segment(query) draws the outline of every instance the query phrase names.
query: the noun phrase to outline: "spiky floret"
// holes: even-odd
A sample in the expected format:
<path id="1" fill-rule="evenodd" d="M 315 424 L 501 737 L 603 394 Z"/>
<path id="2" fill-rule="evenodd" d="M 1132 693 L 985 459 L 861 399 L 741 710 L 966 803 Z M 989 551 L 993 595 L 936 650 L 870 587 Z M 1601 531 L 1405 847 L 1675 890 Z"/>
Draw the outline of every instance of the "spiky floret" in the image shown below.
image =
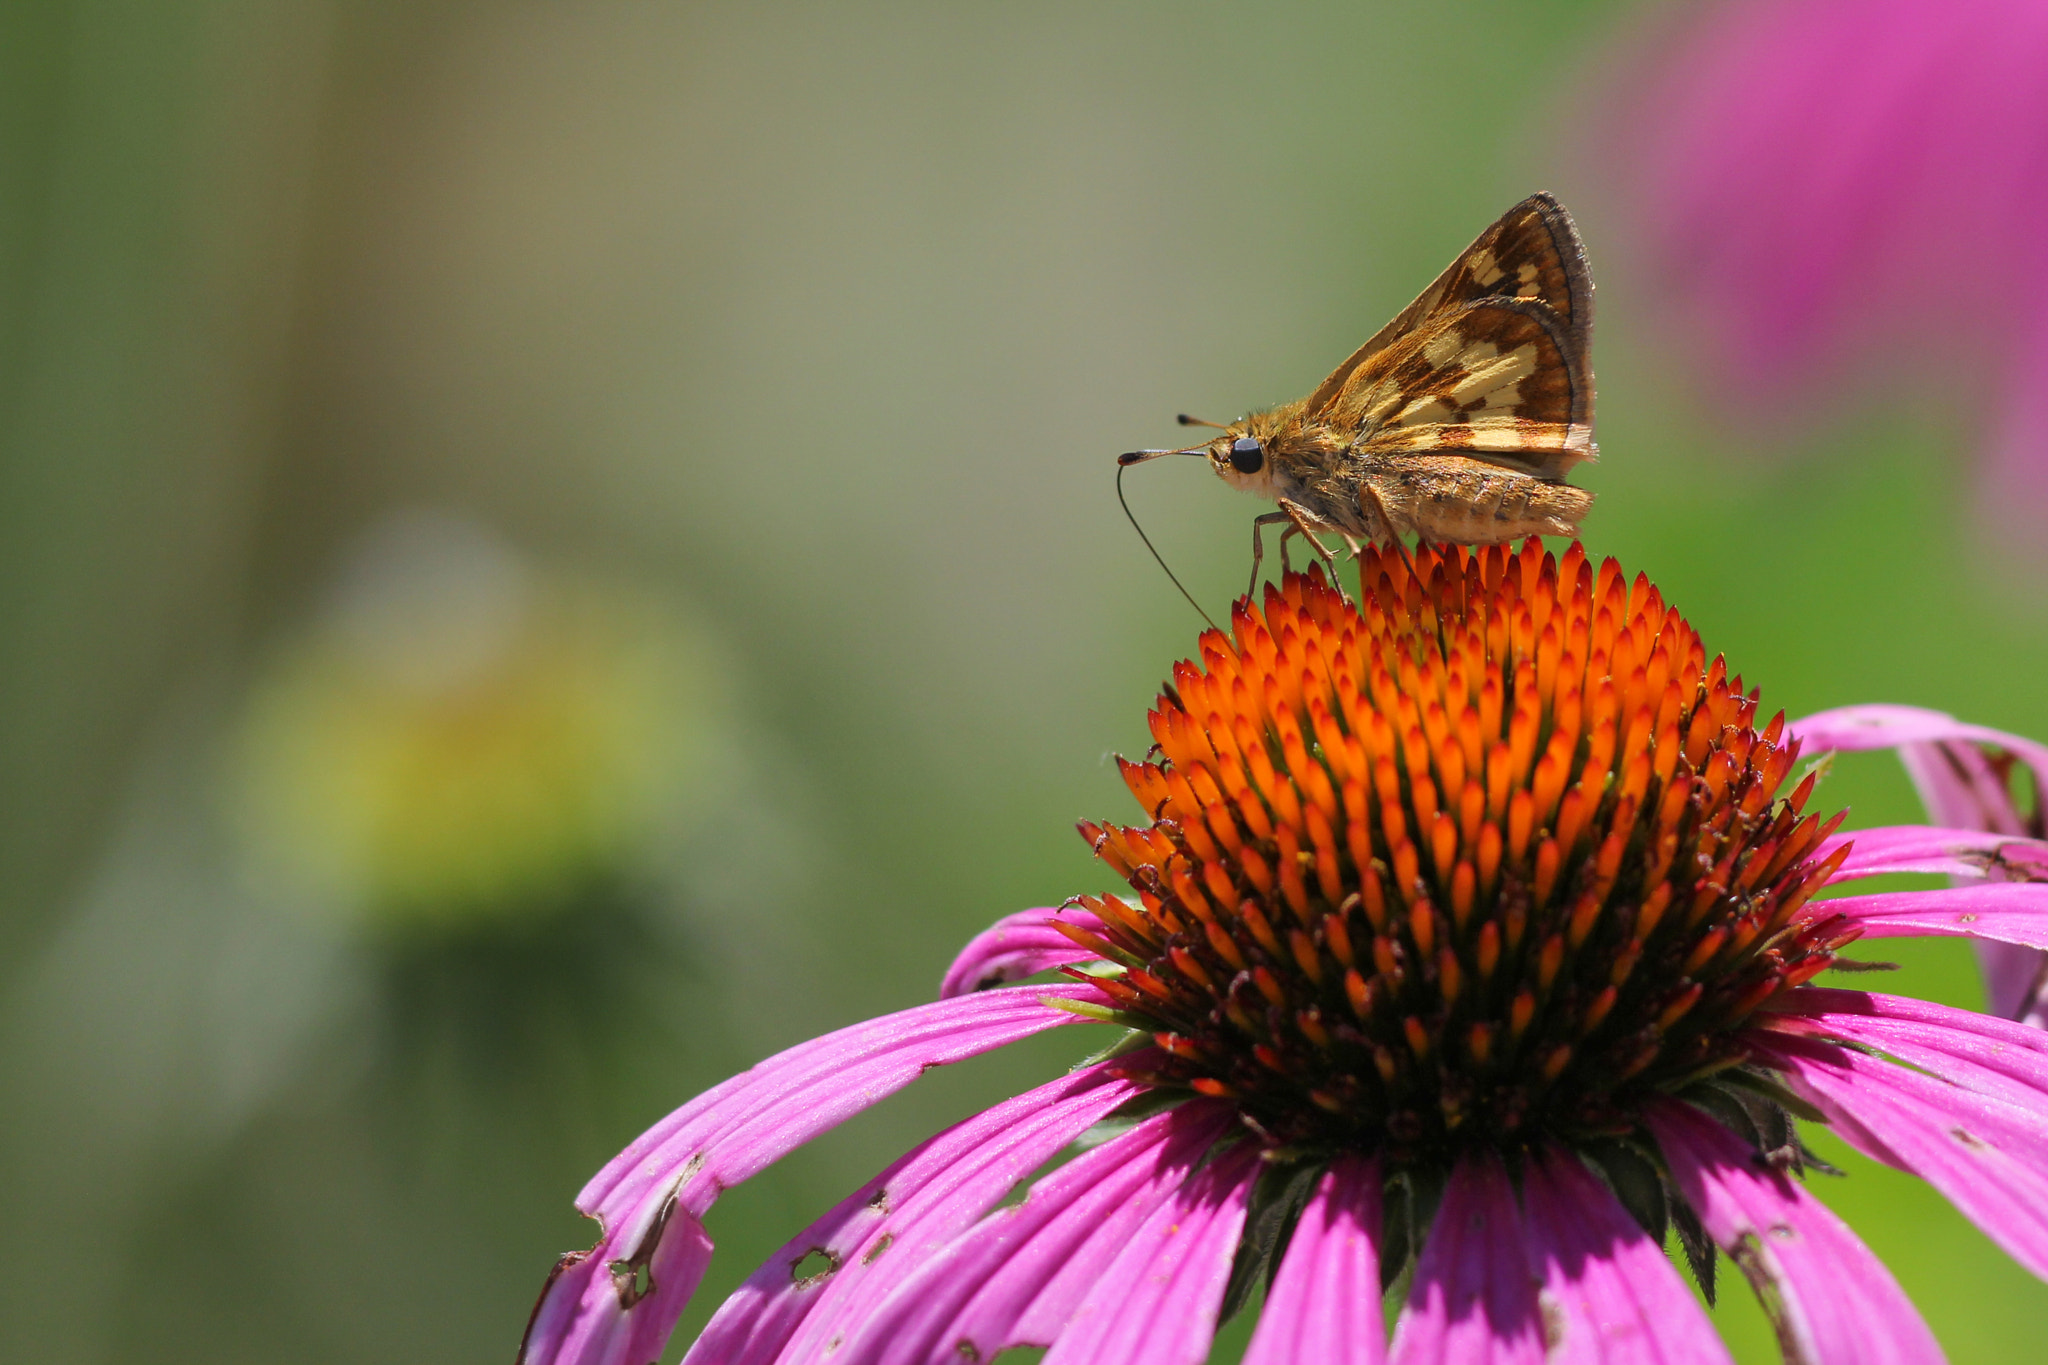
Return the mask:
<path id="1" fill-rule="evenodd" d="M 1105 928 L 1067 932 L 1126 970 L 1101 986 L 1151 1027 L 1168 1060 L 1145 1079 L 1229 1099 L 1272 1143 L 1376 1150 L 1396 1165 L 1440 1163 L 1474 1142 L 1511 1150 L 1544 1133 L 1569 1140 L 1631 1131 L 1643 1101 L 1746 1061 L 1740 1028 L 1762 1004 L 1820 972 L 1855 931 L 1836 918 L 1799 913 L 1837 863 L 1808 857 L 1839 822 L 1803 813 L 1814 778 L 1778 797 L 1798 755 L 1779 717 L 1756 729 L 1757 702 L 1642 575 L 1630 583 L 1612 559 L 1595 568 L 1576 543 L 1558 560 L 1532 540 L 1522 548 L 1420 550 L 1410 566 L 1393 552 L 1367 552 L 1356 605 L 1313 569 L 1236 606 L 1230 634 L 1205 633 L 1199 662 L 1181 662 L 1149 718 L 1156 749 L 1122 774 L 1152 823 L 1136 828 L 1083 822 L 1082 833 L 1137 897 L 1081 897 Z"/>

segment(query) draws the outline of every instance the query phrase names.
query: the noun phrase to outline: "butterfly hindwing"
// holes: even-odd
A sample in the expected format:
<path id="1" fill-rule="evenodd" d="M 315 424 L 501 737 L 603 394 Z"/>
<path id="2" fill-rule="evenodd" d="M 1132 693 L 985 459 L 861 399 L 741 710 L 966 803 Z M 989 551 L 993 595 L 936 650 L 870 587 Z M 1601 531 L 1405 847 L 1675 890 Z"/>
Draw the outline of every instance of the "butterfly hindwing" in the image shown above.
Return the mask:
<path id="1" fill-rule="evenodd" d="M 1591 329 L 1593 292 L 1583 244 L 1569 215 L 1553 197 L 1539 193 L 1517 204 L 1487 229 L 1417 298 L 1325 379 L 1304 405 L 1309 416 L 1323 416 L 1334 398 L 1349 388 L 1355 372 L 1376 354 L 1400 343 L 1438 315 L 1490 297 L 1532 300 L 1546 305 L 1557 327 L 1559 344 L 1581 371 L 1586 371 Z M 1590 423 L 1591 396 L 1589 384 L 1584 396 L 1585 421 Z"/>
<path id="2" fill-rule="evenodd" d="M 1569 329 L 1543 301 L 1488 297 L 1436 315 L 1358 365 L 1325 407 L 1324 421 L 1356 433 L 1350 450 L 1362 458 L 1402 454 L 1464 452 L 1549 479 L 1559 478 L 1579 461 L 1592 456 L 1590 383 L 1572 347 Z"/>

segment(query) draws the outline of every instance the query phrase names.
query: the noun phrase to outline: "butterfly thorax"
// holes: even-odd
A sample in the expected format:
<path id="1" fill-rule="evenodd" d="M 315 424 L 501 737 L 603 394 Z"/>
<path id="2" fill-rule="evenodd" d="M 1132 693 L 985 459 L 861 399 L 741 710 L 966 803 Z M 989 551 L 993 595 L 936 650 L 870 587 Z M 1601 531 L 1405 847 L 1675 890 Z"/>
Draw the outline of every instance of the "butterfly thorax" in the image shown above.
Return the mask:
<path id="1" fill-rule="evenodd" d="M 1304 401 L 1249 414 L 1230 425 L 1209 447 L 1210 462 L 1219 476 L 1234 487 L 1277 503 L 1283 501 L 1313 511 L 1314 518 L 1334 530 L 1360 536 L 1372 532 L 1354 510 L 1357 506 L 1357 463 L 1352 453 L 1357 432 L 1306 416 Z M 1233 464 L 1230 456 L 1233 445 L 1247 437 L 1258 442 L 1263 457 L 1257 469 L 1248 472 Z"/>

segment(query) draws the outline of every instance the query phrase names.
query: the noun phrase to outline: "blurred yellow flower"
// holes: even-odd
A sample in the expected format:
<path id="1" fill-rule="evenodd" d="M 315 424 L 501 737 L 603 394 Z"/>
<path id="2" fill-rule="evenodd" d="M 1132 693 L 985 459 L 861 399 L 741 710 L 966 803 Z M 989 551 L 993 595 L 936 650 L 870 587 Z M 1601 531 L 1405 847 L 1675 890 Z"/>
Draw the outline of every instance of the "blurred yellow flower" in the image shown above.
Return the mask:
<path id="1" fill-rule="evenodd" d="M 384 934 L 431 936 L 482 924 L 543 918 L 573 904 L 580 890 L 625 876 L 692 780 L 710 727 L 706 659 L 689 632 L 650 604 L 586 583 L 547 578 L 473 523 L 415 512 L 373 531 L 322 618 L 263 672 L 253 691 L 239 741 L 233 791 L 258 864 Z"/>

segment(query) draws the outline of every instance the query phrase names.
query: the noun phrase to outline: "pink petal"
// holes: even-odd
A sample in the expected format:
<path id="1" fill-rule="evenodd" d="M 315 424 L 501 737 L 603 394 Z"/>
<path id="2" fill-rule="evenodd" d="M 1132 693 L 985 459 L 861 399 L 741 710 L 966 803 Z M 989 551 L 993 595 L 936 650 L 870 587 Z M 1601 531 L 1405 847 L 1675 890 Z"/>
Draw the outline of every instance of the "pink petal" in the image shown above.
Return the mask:
<path id="1" fill-rule="evenodd" d="M 2013 1022 L 1925 1001 L 1856 991 L 1806 987 L 1773 1001 L 1759 1018 L 1772 1031 L 1830 1038 L 1874 1048 L 1955 1084 L 2023 1106 L 2048 1105 L 2048 1033 Z"/>
<path id="2" fill-rule="evenodd" d="M 1808 906 L 1804 918 L 1815 921 L 1837 915 L 1861 927 L 1864 938 L 1939 936 L 1976 938 L 2048 949 L 2048 883 L 1986 883 L 1935 890 L 1877 893 L 1817 901 Z"/>
<path id="3" fill-rule="evenodd" d="M 1788 1359 L 1838 1365 L 1925 1365 L 1945 1359 L 1928 1328 L 1885 1267 L 1841 1220 L 1786 1174 L 1757 1161 L 1754 1152 L 1720 1125 L 1688 1104 L 1666 1099 L 1645 1115 L 1678 1189 L 1700 1217 L 1709 1235 L 1734 1259 L 1767 1305 L 1775 1305 Z"/>
<path id="4" fill-rule="evenodd" d="M 1731 1365 L 1732 1360 L 1713 1327 L 1659 1245 L 1654 1243 L 1604 1184 L 1570 1153 L 1555 1148 L 1527 1162 L 1523 1184 L 1523 1233 L 1530 1271 L 1542 1279 L 1541 1299 L 1548 1346 L 1545 1361 L 1608 1365 Z"/>
<path id="5" fill-rule="evenodd" d="M 1911 825 L 1844 831 L 1831 836 L 1816 847 L 1812 856 L 1818 862 L 1848 844 L 1850 852 L 1830 879 L 1830 884 L 1863 877 L 1901 873 L 1928 873 L 1980 880 L 2004 867 L 2021 871 L 2020 880 L 2048 880 L 2048 842 L 1983 830 Z"/>
<path id="6" fill-rule="evenodd" d="M 548 1280 L 530 1319 L 516 1365 L 545 1365 L 569 1361 L 636 1362 L 656 1360 L 710 1260 L 713 1246 L 697 1217 L 671 1203 L 658 1222 L 644 1271 L 612 1270 L 604 1245 L 562 1256 Z"/>
<path id="7" fill-rule="evenodd" d="M 1022 1203 L 989 1215 L 905 1279 L 844 1346 L 834 1365 L 921 1365 L 938 1358 L 991 1360 L 1011 1346 L 1050 1346 L 1135 1232 L 1179 1187 L 1234 1120 L 1228 1105 L 1197 1100 L 1151 1118 L 1109 1142 L 1089 1150 L 1036 1183 Z"/>
<path id="8" fill-rule="evenodd" d="M 1259 1149 L 1248 1141 L 1215 1159 L 1188 1179 L 1135 1231 L 1060 1332 L 1042 1365 L 1199 1365 L 1207 1359 L 1259 1164 Z"/>
<path id="9" fill-rule="evenodd" d="M 785 1245 L 722 1305 L 685 1357 L 686 1365 L 769 1365 L 802 1329 L 805 1336 L 828 1341 L 858 1309 L 854 1305 L 879 1267 L 898 1271 L 959 1232 L 1093 1123 L 1138 1092 L 1136 1083 L 1112 1077 L 1100 1064 L 1004 1102 L 921 1144 Z M 798 1277 L 798 1269 L 817 1252 L 827 1258 L 825 1271 Z"/>
<path id="10" fill-rule="evenodd" d="M 1513 1189 L 1498 1158 L 1489 1153 L 1463 1158 L 1454 1169 L 1416 1269 L 1409 1297 L 1396 1326 L 1389 1356 L 1392 1365 L 1543 1365 L 1546 1337 L 1535 1288 L 1523 1253 L 1521 1223 Z"/>
<path id="11" fill-rule="evenodd" d="M 1321 1365 L 1378 1365 L 1386 1358 L 1377 1247 L 1381 1232 L 1381 1177 L 1376 1160 L 1346 1155 L 1337 1159 L 1322 1178 L 1294 1230 L 1242 1365 L 1293 1365 L 1313 1361 Z"/>
<path id="12" fill-rule="evenodd" d="M 1097 959 L 1095 955 L 1052 927 L 1056 919 L 1099 933 L 1103 927 L 1098 916 L 1076 906 L 1060 910 L 1041 908 L 1008 915 L 972 939 L 947 970 L 941 985 L 940 998 L 946 999 L 978 991 L 1064 965 Z"/>
<path id="13" fill-rule="evenodd" d="M 702 1240 L 701 1218 L 722 1190 L 746 1179 L 782 1155 L 907 1085 L 930 1067 L 958 1061 L 1082 1018 L 1047 1002 L 1058 999 L 1102 1002 L 1099 991 L 1077 983 L 986 993 L 930 1004 L 859 1024 L 794 1047 L 701 1095 L 657 1124 L 604 1168 L 579 1195 L 577 1207 L 600 1221 L 605 1235 L 589 1253 L 563 1258 L 545 1286 L 519 1357 L 520 1365 L 640 1365 L 658 1355 L 708 1262 L 708 1239 L 701 1255 L 672 1252 L 666 1244 L 680 1232 Z M 650 1266 L 652 1292 L 633 1293 L 634 1276 L 609 1269 L 621 1263 Z"/>
<path id="14" fill-rule="evenodd" d="M 1875 1158 L 1922 1176 L 2031 1272 L 2048 1279 L 2048 1104 L 2016 1105 L 1973 1092 L 1940 1079 L 1842 1047 L 1800 1039 L 1778 1038 L 1756 1050 L 1759 1060 L 1782 1071 L 1789 1086 L 1823 1110 L 1843 1138 Z"/>

